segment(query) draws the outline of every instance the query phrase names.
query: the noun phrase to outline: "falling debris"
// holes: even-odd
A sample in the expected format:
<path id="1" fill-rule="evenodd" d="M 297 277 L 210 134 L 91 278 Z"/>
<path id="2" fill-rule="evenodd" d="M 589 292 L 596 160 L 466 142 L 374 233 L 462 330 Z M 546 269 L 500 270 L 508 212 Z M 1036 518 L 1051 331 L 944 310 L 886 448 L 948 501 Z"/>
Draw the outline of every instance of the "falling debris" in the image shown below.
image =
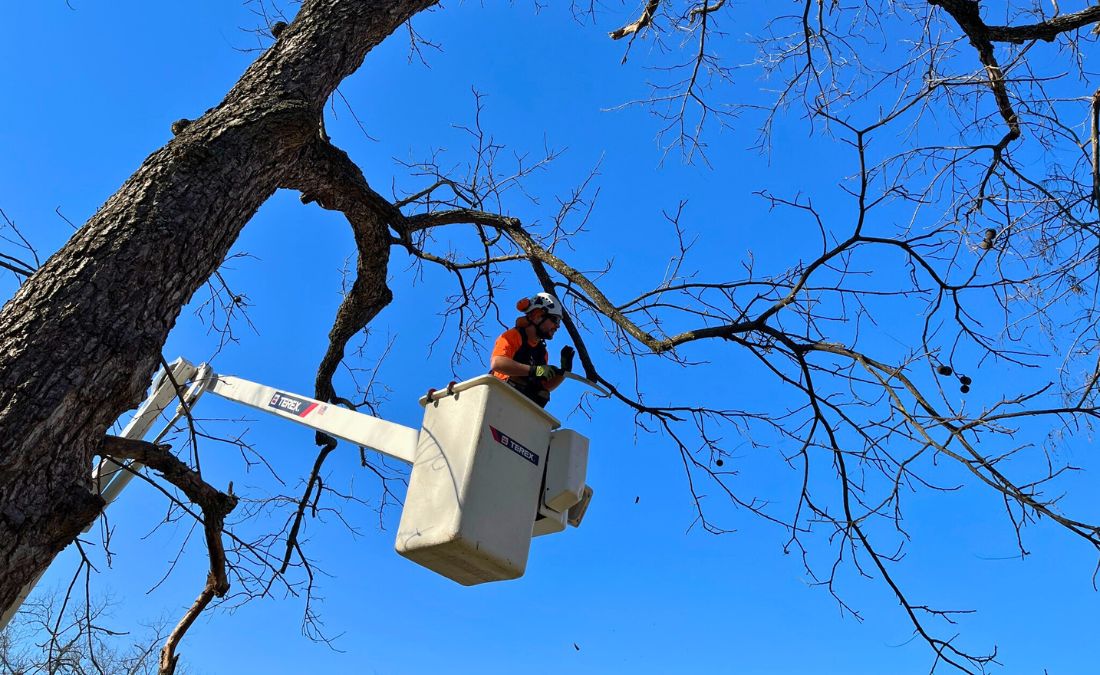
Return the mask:
<path id="1" fill-rule="evenodd" d="M 576 651 L 580 651 L 580 647 L 576 644 L 578 643 L 573 643 L 573 646 Z"/>

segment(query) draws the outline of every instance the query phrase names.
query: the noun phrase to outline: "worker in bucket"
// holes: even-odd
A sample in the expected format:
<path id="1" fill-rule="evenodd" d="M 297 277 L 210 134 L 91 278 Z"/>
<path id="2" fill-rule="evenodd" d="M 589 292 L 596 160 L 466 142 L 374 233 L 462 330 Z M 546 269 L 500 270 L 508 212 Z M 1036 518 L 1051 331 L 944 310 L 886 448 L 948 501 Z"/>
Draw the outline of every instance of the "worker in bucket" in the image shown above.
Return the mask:
<path id="1" fill-rule="evenodd" d="M 549 402 L 551 392 L 564 380 L 564 373 L 572 370 L 574 349 L 567 345 L 561 349 L 559 367 L 549 365 L 546 341 L 552 339 L 559 328 L 563 317 L 561 303 L 551 294 L 543 292 L 517 302 L 517 309 L 524 314 L 517 319 L 515 327 L 504 332 L 495 343 L 490 362 L 492 374 L 514 387 L 542 408 Z"/>

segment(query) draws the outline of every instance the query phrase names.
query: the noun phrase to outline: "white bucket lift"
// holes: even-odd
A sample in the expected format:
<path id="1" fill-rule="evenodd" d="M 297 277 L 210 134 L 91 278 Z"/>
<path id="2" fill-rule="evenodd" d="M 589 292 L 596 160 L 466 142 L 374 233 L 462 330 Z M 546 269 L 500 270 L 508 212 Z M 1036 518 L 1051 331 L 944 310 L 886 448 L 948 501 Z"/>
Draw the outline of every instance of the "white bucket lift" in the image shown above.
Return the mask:
<path id="1" fill-rule="evenodd" d="M 395 544 L 397 553 L 465 586 L 523 576 L 532 537 L 563 531 L 567 523 L 578 526 L 593 492 L 585 484 L 589 441 L 576 432 L 558 429 L 560 422 L 496 377 L 486 375 L 458 383 L 419 399 L 425 411 L 420 431 L 336 406 L 230 376 L 201 372 L 196 377 L 210 392 L 380 452 L 413 465 Z"/>
<path id="2" fill-rule="evenodd" d="M 496 377 L 486 375 L 452 385 L 419 399 L 425 413 L 419 430 L 239 378 L 215 374 L 207 364 L 196 367 L 182 358 L 157 375 L 151 393 L 121 435 L 135 440 L 144 438 L 159 416 L 180 399 L 173 417 L 152 442 L 158 441 L 206 391 L 374 450 L 413 465 L 395 544 L 397 553 L 464 586 L 517 578 L 524 575 L 532 536 L 556 533 L 580 523 L 593 492 L 585 483 L 589 440 L 574 431 L 559 429 L 560 422 Z M 136 462 L 120 463 L 105 457 L 93 473 L 93 485 L 109 505 L 142 466 Z M 14 605 L 0 614 L 0 629 L 5 627 L 38 580 L 34 580 L 24 590 Z"/>
<path id="3" fill-rule="evenodd" d="M 588 440 L 572 431 L 556 431 L 560 422 L 496 377 L 487 375 L 454 385 L 447 391 L 419 400 L 425 411 L 407 494 L 398 530 L 396 548 L 401 555 L 464 585 L 522 577 L 532 536 L 561 531 L 565 526 L 569 509 L 580 502 L 584 494 Z"/>

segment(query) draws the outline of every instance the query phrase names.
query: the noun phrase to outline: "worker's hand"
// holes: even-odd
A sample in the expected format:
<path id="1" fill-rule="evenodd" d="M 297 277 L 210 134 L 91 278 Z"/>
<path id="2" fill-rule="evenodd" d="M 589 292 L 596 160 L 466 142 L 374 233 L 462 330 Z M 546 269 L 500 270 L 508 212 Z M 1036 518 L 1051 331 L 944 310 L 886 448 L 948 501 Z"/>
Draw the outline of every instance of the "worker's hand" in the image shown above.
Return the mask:
<path id="1" fill-rule="evenodd" d="M 559 370 L 549 365 L 539 365 L 535 366 L 531 366 L 530 377 L 548 380 L 553 379 L 559 376 Z"/>
<path id="2" fill-rule="evenodd" d="M 560 355 L 560 368 L 564 371 L 572 371 L 575 352 L 574 348 L 566 344 L 561 350 Z"/>

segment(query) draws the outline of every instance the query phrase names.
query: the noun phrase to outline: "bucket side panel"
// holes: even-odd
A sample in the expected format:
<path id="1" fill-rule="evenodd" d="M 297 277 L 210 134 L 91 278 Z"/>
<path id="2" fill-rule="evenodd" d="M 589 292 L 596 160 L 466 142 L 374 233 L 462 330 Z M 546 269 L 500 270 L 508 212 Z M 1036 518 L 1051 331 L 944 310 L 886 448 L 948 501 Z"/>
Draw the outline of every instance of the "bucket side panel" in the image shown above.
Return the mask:
<path id="1" fill-rule="evenodd" d="M 475 546 L 490 547 L 521 574 L 525 569 L 529 551 L 533 525 L 537 511 L 552 422 L 539 415 L 532 414 L 531 406 L 513 396 L 512 392 L 493 387 L 489 391 L 464 514 L 460 527 L 460 537 Z"/>
<path id="2" fill-rule="evenodd" d="M 396 549 L 400 553 L 447 543 L 456 539 L 478 440 L 476 431 L 481 425 L 484 407 L 484 391 L 465 391 L 459 399 L 444 399 L 426 407 L 404 506 L 399 524 Z"/>

